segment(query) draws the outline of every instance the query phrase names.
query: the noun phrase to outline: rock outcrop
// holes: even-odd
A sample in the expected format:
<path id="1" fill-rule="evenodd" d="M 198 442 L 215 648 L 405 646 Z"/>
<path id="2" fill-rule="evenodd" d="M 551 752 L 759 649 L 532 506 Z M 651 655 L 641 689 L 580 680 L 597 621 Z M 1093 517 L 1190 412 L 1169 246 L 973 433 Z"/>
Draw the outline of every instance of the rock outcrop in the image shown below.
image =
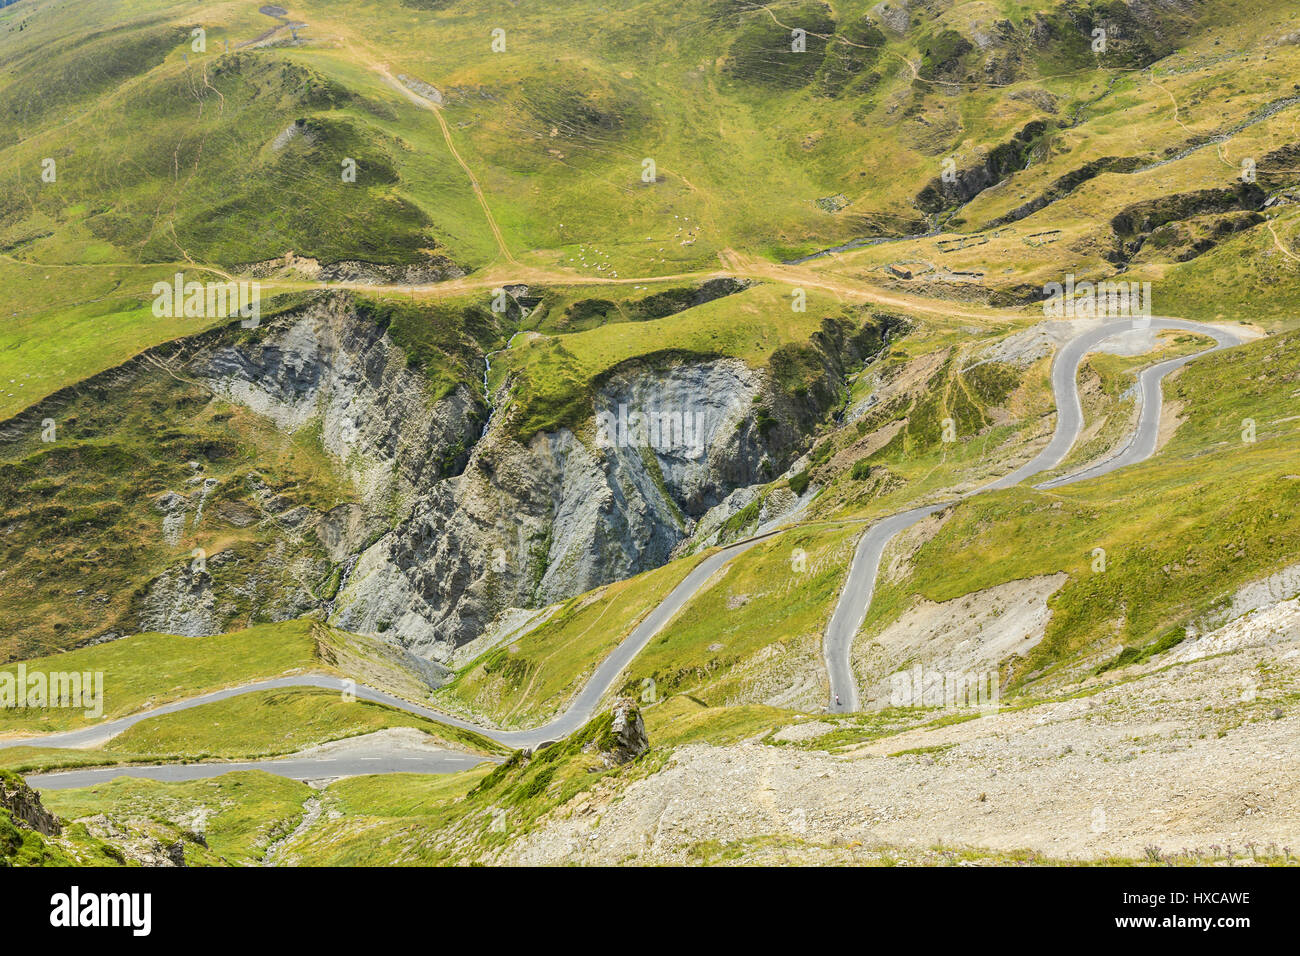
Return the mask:
<path id="1" fill-rule="evenodd" d="M 242 265 L 240 269 L 241 274 L 257 279 L 281 276 L 308 279 L 312 281 L 345 282 L 360 286 L 396 285 L 405 286 L 427 285 L 464 277 L 469 271 L 444 255 L 432 253 L 414 262 L 395 264 L 375 263 L 358 260 L 342 260 L 323 264 L 312 258 L 297 255 L 291 251 L 281 257 Z M 276 139 L 278 144 L 296 134 L 297 126 L 290 126 Z"/>
<path id="2" fill-rule="evenodd" d="M 607 766 L 620 765 L 634 760 L 649 749 L 649 742 L 640 710 L 633 699 L 624 697 L 615 701 L 608 729 L 596 739 L 590 742 L 585 749 L 600 753 Z"/>
<path id="3" fill-rule="evenodd" d="M 63 829 L 59 819 L 43 807 L 39 794 L 15 774 L 0 772 L 0 807 L 4 808 L 18 824 L 46 836 L 59 836 Z"/>

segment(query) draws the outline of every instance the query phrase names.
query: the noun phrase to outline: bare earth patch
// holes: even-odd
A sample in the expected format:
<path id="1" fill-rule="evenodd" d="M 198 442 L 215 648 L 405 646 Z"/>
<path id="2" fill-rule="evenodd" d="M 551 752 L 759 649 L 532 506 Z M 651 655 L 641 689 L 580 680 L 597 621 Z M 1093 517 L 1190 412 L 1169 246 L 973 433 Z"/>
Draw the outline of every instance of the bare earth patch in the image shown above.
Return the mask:
<path id="1" fill-rule="evenodd" d="M 1120 672 L 1093 693 L 874 740 L 839 755 L 752 742 L 724 747 L 693 745 L 677 750 L 663 770 L 605 794 L 581 816 L 560 807 L 545 825 L 506 848 L 504 861 L 527 864 L 699 862 L 703 847 L 730 847 L 729 863 L 757 861 L 866 862 L 884 855 L 923 858 L 932 847 L 971 848 L 992 855 L 1029 850 L 1055 860 L 1094 860 L 1114 856 L 1141 862 L 1151 853 L 1239 853 L 1300 846 L 1300 754 L 1293 745 L 1300 734 L 1300 705 L 1292 698 L 1300 673 L 1300 606 L 1291 600 L 1228 627 L 1244 633 L 1202 648 L 1222 655 L 1179 663 L 1155 662 L 1143 673 Z M 815 724 L 782 733 L 781 740 L 802 740 Z"/>
<path id="2" fill-rule="evenodd" d="M 873 638 L 858 640 L 855 667 L 865 691 L 862 697 L 864 710 L 889 705 L 892 674 L 918 663 L 927 671 L 969 674 L 992 672 L 1006 657 L 1026 655 L 1044 636 L 1050 617 L 1047 599 L 1066 582 L 1067 574 L 1057 573 L 1008 583 L 940 603 L 920 599 Z"/>

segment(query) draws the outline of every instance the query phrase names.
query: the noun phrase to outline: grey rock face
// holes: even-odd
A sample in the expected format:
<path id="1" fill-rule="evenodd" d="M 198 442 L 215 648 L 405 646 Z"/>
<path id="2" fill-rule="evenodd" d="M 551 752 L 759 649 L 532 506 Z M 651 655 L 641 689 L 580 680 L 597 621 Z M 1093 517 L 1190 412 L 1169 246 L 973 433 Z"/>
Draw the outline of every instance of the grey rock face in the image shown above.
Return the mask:
<path id="1" fill-rule="evenodd" d="M 324 448 L 343 462 L 367 500 L 375 495 L 406 494 L 423 489 L 444 476 L 441 464 L 450 451 L 472 443 L 485 410 L 470 391 L 463 387 L 435 403 L 420 372 L 410 369 L 401 350 L 379 327 L 358 318 L 340 298 L 323 305 L 309 308 L 255 341 L 226 345 L 194 358 L 189 369 L 217 394 L 271 419 L 288 433 L 318 423 Z"/>
<path id="2" fill-rule="evenodd" d="M 594 402 L 599 422 L 581 437 L 568 429 L 537 435 L 525 446 L 512 440 L 503 422 L 494 421 L 463 474 L 438 484 L 419 500 L 410 519 L 386 534 L 361 556 L 332 620 L 343 628 L 387 635 L 420 653 L 445 661 L 457 646 L 475 638 L 502 609 L 543 605 L 661 565 L 702 516 L 737 487 L 770 479 L 780 472 L 754 422 L 755 399 L 767 388 L 764 377 L 737 360 L 720 360 L 617 375 L 600 389 Z M 636 415 L 669 421 L 667 428 L 638 428 Z"/>
<path id="3" fill-rule="evenodd" d="M 46 836 L 58 836 L 61 832 L 61 825 L 59 819 L 44 808 L 38 793 L 27 785 L 19 778 L 15 776 L 11 778 L 0 778 L 0 806 L 6 809 L 19 824 Z"/>
<path id="4" fill-rule="evenodd" d="M 608 737 L 593 741 L 589 748 L 600 752 L 607 766 L 621 765 L 637 758 L 649 749 L 649 742 L 641 713 L 634 700 L 625 697 L 617 699 L 613 708 Z"/>
<path id="5" fill-rule="evenodd" d="M 773 488 L 765 494 L 760 486 L 747 486 L 735 490 L 719 504 L 708 511 L 696 525 L 690 537 L 679 544 L 674 552 L 674 558 L 717 545 L 722 545 L 757 533 L 766 526 L 784 519 L 807 504 L 815 493 L 815 489 L 809 490 L 802 499 L 787 487 Z M 748 520 L 727 525 L 734 517 L 756 502 L 756 512 Z"/>
<path id="6" fill-rule="evenodd" d="M 226 551 L 204 558 L 202 566 L 193 561 L 171 568 L 152 581 L 139 606 L 139 630 L 193 636 L 208 636 L 242 625 L 249 609 L 256 609 L 260 618 L 277 622 L 298 617 L 317 609 L 320 600 L 303 583 L 322 579 L 329 566 L 294 548 L 291 539 L 281 539 L 265 549 L 249 554 Z"/>
<path id="7" fill-rule="evenodd" d="M 428 83 L 417 78 L 402 74 L 398 74 L 398 78 L 401 83 L 418 94 L 435 103 L 443 104 L 443 97 L 440 91 Z"/>
<path id="8" fill-rule="evenodd" d="M 890 0 L 890 2 L 883 2 L 876 5 L 872 8 L 871 13 L 887 30 L 900 35 L 906 33 L 910 24 L 909 7 L 907 0 Z"/>
<path id="9" fill-rule="evenodd" d="M 341 505 L 324 514 L 281 500 L 254 475 L 247 477 L 258 511 L 227 503 L 220 514 L 244 527 L 256 521 L 274 523 L 280 538 L 274 546 L 252 553 L 207 555 L 207 572 L 186 561 L 155 578 L 140 602 L 140 629 L 197 636 L 223 631 L 255 609 L 260 619 L 283 620 L 311 612 L 322 605 L 309 586 L 329 574 L 327 562 L 346 563 L 389 525 L 391 513 L 407 514 L 421 494 L 463 463 L 487 412 L 475 394 L 463 387 L 435 402 L 420 372 L 409 368 L 403 351 L 377 326 L 357 316 L 345 299 L 331 299 L 272 323 L 248 341 L 224 340 L 200 348 L 185 361 L 184 371 L 222 397 L 267 417 L 287 433 L 317 427 L 324 448 L 338 459 L 359 490 L 359 502 Z M 167 492 L 155 501 L 167 540 L 174 540 L 187 522 L 199 525 L 204 501 L 216 482 L 197 478 L 200 484 L 184 493 Z"/>
<path id="10" fill-rule="evenodd" d="M 351 282 L 364 285 L 426 285 L 463 277 L 467 271 L 445 256 L 433 256 L 420 262 L 401 265 L 390 265 L 370 263 L 352 260 L 345 260 L 321 266 L 317 278 L 322 281 Z"/>
<path id="11" fill-rule="evenodd" d="M 177 634 L 188 636 L 205 636 L 221 632 L 221 617 L 216 611 L 217 599 L 211 576 L 205 573 L 196 573 L 192 565 L 187 564 L 169 570 L 151 582 L 147 594 L 142 602 L 139 623 L 141 631 Z M 218 555 L 213 560 L 220 561 L 224 556 Z"/>
<path id="12" fill-rule="evenodd" d="M 641 713 L 634 701 L 629 698 L 620 698 L 615 705 L 611 729 L 616 741 L 615 748 L 611 755 L 620 763 L 636 758 L 649 749 L 649 742 Z"/>

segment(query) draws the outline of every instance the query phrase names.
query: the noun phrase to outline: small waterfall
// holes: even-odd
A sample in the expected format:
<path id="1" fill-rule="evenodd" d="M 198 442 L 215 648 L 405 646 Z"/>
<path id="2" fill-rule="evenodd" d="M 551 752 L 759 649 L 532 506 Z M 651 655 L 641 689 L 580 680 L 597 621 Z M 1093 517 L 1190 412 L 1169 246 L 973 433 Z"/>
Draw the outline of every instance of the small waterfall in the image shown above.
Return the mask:
<path id="1" fill-rule="evenodd" d="M 323 603 L 324 617 L 327 623 L 336 609 L 338 599 L 344 592 L 360 556 L 360 554 L 349 556 L 344 562 L 338 586 L 333 597 Z"/>
<path id="2" fill-rule="evenodd" d="M 492 395 L 489 380 L 491 369 L 491 356 L 499 352 L 508 350 L 511 346 L 515 337 L 522 333 L 518 332 L 512 334 L 503 348 L 487 352 L 484 356 L 485 368 L 483 376 L 484 396 L 489 408 L 489 415 L 484 424 L 480 437 L 485 437 L 490 426 L 495 410 L 492 403 Z"/>
<path id="3" fill-rule="evenodd" d="M 491 369 L 490 358 L 493 352 L 489 352 L 484 355 L 485 365 L 483 380 L 485 400 L 489 407 L 489 414 L 482 429 L 480 437 L 485 437 L 489 428 L 494 410 L 492 405 L 489 378 Z"/>

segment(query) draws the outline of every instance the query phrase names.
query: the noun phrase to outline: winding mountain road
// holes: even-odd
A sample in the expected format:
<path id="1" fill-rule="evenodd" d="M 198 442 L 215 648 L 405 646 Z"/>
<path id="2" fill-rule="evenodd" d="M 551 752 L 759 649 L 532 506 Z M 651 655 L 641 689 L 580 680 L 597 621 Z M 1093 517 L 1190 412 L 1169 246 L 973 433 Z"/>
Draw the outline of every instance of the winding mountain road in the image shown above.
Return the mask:
<path id="1" fill-rule="evenodd" d="M 872 524 L 859 540 L 845 585 L 826 631 L 824 645 L 833 713 L 857 710 L 858 700 L 851 664 L 852 644 L 869 608 L 883 552 L 894 536 L 926 517 L 974 495 L 1011 487 L 1060 465 L 1074 445 L 1084 424 L 1077 384 L 1078 371 L 1084 357 L 1112 336 L 1138 328 L 1195 332 L 1214 338 L 1214 347 L 1146 368 L 1138 377 L 1139 422 L 1132 439 L 1114 456 L 1070 474 L 1048 480 L 1035 487 L 1052 488 L 1109 473 L 1152 456 L 1157 445 L 1161 406 L 1161 383 L 1164 377 L 1196 358 L 1244 342 L 1242 334 L 1219 327 L 1175 319 L 1123 320 L 1106 322 L 1077 335 L 1059 350 L 1052 366 L 1052 385 L 1058 416 L 1051 441 L 1036 457 L 1013 472 L 958 497 L 894 514 Z M 386 705 L 478 734 L 512 748 L 533 748 L 565 737 L 584 726 L 625 668 L 718 571 L 754 545 L 785 530 L 777 529 L 725 547 L 703 559 L 600 665 L 567 708 L 555 718 L 537 728 L 515 731 L 493 729 L 389 695 L 379 690 L 328 675 L 306 674 L 260 681 L 197 696 L 79 730 L 0 741 L 0 749 L 21 746 L 95 748 L 143 720 L 258 691 L 294 687 L 318 687 L 354 693 L 357 698 Z M 298 779 L 394 772 L 444 773 L 462 770 L 488 759 L 453 751 L 430 750 L 419 753 L 401 750 L 320 756 L 296 756 L 258 761 L 111 767 L 32 775 L 28 779 L 36 787 L 57 788 L 85 786 L 125 776 L 164 780 L 193 780 L 244 769 L 259 769 Z"/>
<path id="2" fill-rule="evenodd" d="M 872 525 L 859 541 L 844 589 L 825 633 L 824 651 L 830 686 L 830 711 L 851 712 L 859 707 L 851 660 L 853 641 L 864 620 L 874 593 L 874 584 L 885 547 L 898 534 L 924 518 L 974 495 L 1013 487 L 1031 477 L 1059 466 L 1075 443 L 1084 423 L 1077 383 L 1078 371 L 1084 357 L 1114 335 L 1140 328 L 1189 331 L 1209 336 L 1217 342 L 1212 348 L 1159 363 L 1144 370 L 1138 378 L 1137 399 L 1140 408 L 1138 425 L 1130 442 L 1114 456 L 1076 472 L 1040 483 L 1039 488 L 1053 488 L 1109 473 L 1150 457 L 1156 451 L 1162 402 L 1161 382 L 1164 377 L 1196 358 L 1244 342 L 1244 337 L 1228 329 L 1180 319 L 1131 319 L 1111 320 L 1084 332 L 1067 342 L 1054 359 L 1051 378 L 1058 417 L 1052 439 L 1043 451 L 1014 472 L 953 499 L 892 515 Z"/>
<path id="3" fill-rule="evenodd" d="M 330 675 L 304 674 L 253 682 L 186 699 L 78 730 L 0 741 L 0 749 L 22 746 L 76 749 L 96 747 L 142 721 L 258 691 L 298 687 L 326 688 L 355 694 L 356 698 L 386 705 L 451 726 L 468 730 L 513 748 L 532 748 L 567 737 L 590 720 L 600 701 L 630 662 L 719 569 L 760 541 L 781 532 L 773 531 L 725 547 L 703 559 L 637 626 L 599 666 L 564 712 L 545 724 L 528 730 L 507 731 L 484 727 L 464 719 L 406 701 L 376 689 Z M 286 758 L 239 764 L 220 763 L 109 767 L 29 776 L 32 785 L 52 788 L 82 786 L 123 776 L 136 776 L 162 780 L 191 780 L 254 767 L 285 776 L 306 779 L 338 775 L 340 760 Z M 431 752 L 427 761 L 416 766 L 407 754 L 349 758 L 352 773 L 437 772 L 464 769 L 464 765 L 449 758 L 467 756 L 444 750 L 442 758 Z M 473 758 L 471 766 L 486 758 Z"/>

